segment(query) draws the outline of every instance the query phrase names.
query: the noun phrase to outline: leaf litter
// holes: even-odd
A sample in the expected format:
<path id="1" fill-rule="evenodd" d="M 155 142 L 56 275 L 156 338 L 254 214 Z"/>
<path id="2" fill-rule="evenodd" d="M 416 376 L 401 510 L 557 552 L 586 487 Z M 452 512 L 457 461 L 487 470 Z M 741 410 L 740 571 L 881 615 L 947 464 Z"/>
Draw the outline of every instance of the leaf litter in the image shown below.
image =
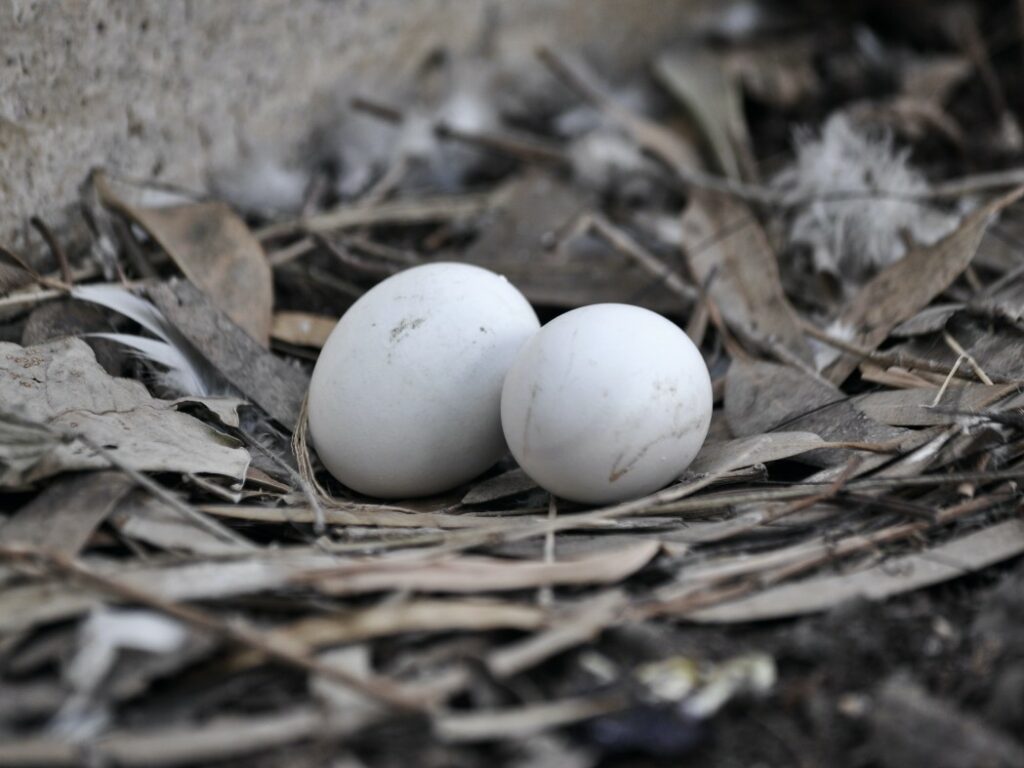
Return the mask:
<path id="1" fill-rule="evenodd" d="M 1002 59 L 987 60 L 984 37 L 937 31 L 926 47 L 894 10 L 883 39 L 866 19 L 817 35 L 797 16 L 752 7 L 741 35 L 725 10 L 711 37 L 652 53 L 651 72 L 611 87 L 579 53 L 546 47 L 532 60 L 454 56 L 426 67 L 402 88 L 337 102 L 338 137 L 310 126 L 316 163 L 282 165 L 283 150 L 212 181 L 213 197 L 97 171 L 82 189 L 95 241 L 68 255 L 42 223 L 49 254 L 4 253 L 0 329 L 0 696 L 25 703 L 0 707 L 0 766 L 108 761 L 121 765 L 249 764 L 316 763 L 325 745 L 342 764 L 519 764 L 542 751 L 553 764 L 596 765 L 625 752 L 671 761 L 846 765 L 866 728 L 868 764 L 933 762 L 936 750 L 907 733 L 959 729 L 963 763 L 1009 764 L 1019 755 L 1021 659 L 1009 640 L 1023 631 L 1011 604 L 1024 548 L 1018 485 L 1023 475 L 1021 253 L 1015 230 L 1024 173 L 964 137 L 992 130 L 976 109 L 1008 75 Z M 571 307 L 611 300 L 650 306 L 686 328 L 700 345 L 715 381 L 715 427 L 701 453 L 677 483 L 647 497 L 596 510 L 553 501 L 507 458 L 477 480 L 438 498 L 382 504 L 338 486 L 306 444 L 303 402 L 312 365 L 336 318 L 366 289 L 401 268 L 437 260 L 470 261 L 507 275 L 547 319 Z M 971 657 L 959 639 L 971 633 L 992 653 Z M 262 197 L 240 187 L 244 179 L 275 182 Z M 996 98 L 1003 124 L 1014 105 Z"/>

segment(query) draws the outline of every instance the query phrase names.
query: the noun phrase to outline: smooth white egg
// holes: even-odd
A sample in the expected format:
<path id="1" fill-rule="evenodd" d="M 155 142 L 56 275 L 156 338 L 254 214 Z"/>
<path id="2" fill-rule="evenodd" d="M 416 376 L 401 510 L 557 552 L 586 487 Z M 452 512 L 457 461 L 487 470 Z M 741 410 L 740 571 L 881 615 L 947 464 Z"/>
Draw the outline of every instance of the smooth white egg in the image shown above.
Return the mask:
<path id="1" fill-rule="evenodd" d="M 612 503 L 654 492 L 677 478 L 696 456 L 708 432 L 712 410 L 712 389 L 708 370 L 698 349 L 681 329 L 662 316 L 640 307 L 618 304 L 599 304 L 573 310 L 549 322 L 521 348 L 506 377 L 501 404 L 502 424 L 509 448 L 521 467 L 534 481 L 557 496 L 590 504 Z"/>
<path id="2" fill-rule="evenodd" d="M 313 446 L 326 468 L 345 485 L 366 495 L 387 498 L 422 496 L 445 491 L 469 480 L 495 463 L 507 451 L 499 419 L 502 382 L 516 352 L 539 327 L 537 316 L 524 296 L 502 276 L 472 265 L 436 262 L 398 273 L 366 292 L 341 318 L 325 344 L 312 375 L 308 401 L 309 425 Z"/>

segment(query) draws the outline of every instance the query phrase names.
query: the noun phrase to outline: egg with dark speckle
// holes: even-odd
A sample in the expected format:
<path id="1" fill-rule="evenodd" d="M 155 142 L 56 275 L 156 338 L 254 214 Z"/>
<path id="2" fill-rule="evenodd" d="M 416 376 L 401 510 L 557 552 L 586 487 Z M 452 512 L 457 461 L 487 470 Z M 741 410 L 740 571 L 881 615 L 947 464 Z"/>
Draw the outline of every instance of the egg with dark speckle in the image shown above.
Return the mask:
<path id="1" fill-rule="evenodd" d="M 357 300 L 339 321 L 322 349 L 311 379 L 308 400 L 309 429 L 312 443 L 323 464 L 338 480 L 357 492 L 381 498 L 406 498 L 440 493 L 466 482 L 490 467 L 507 451 L 500 423 L 500 398 L 504 377 L 517 351 L 539 328 L 538 318 L 526 298 L 502 276 L 472 265 L 440 262 L 411 268 L 382 281 Z"/>

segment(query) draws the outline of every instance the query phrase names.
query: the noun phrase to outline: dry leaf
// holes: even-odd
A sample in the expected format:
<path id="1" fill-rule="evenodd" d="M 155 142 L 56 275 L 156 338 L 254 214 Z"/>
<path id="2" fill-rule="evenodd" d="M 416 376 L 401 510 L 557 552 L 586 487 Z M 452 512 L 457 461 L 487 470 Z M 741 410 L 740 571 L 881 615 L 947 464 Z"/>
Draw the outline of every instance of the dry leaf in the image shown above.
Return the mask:
<path id="1" fill-rule="evenodd" d="M 661 54 L 654 61 L 654 71 L 664 85 L 692 114 L 704 138 L 712 149 L 719 168 L 730 178 L 753 180 L 757 175 L 743 108 L 742 95 L 736 79 L 726 68 L 720 55 L 710 50 L 693 47 L 688 47 Z"/>
<path id="2" fill-rule="evenodd" d="M 449 514 L 438 512 L 417 512 L 390 506 L 354 503 L 343 507 L 332 507 L 323 510 L 324 520 L 328 525 L 353 526 L 370 526 L 382 528 L 427 528 L 445 530 L 495 527 L 499 525 L 506 527 L 536 523 L 540 517 L 520 518 L 514 521 L 498 520 L 494 517 L 469 514 Z M 314 510 L 307 506 L 297 507 L 209 504 L 201 506 L 202 511 L 215 516 L 266 523 L 312 523 L 316 518 Z"/>
<path id="3" fill-rule="evenodd" d="M 218 474 L 241 480 L 249 463 L 249 454 L 236 440 L 173 408 L 174 403 L 153 398 L 138 381 L 111 377 L 99 366 L 91 349 L 81 340 L 67 338 L 34 347 L 0 343 L 0 402 L 5 410 L 18 413 L 21 418 L 47 427 L 57 435 L 82 435 L 105 449 L 129 467 L 139 470 Z M 109 467 L 108 462 L 79 440 L 54 442 L 42 440 L 33 456 L 23 454 L 19 467 L 5 460 L 0 473 L 0 484 L 22 485 L 65 471 Z M 4 429 L 0 442 L 7 443 L 11 433 Z"/>
<path id="4" fill-rule="evenodd" d="M 695 281 L 705 288 L 727 324 L 743 336 L 770 350 L 780 346 L 800 360 L 808 362 L 812 359 L 811 351 L 798 324 L 796 314 L 783 293 L 776 256 L 761 226 L 743 203 L 727 195 L 695 189 L 690 191 L 690 199 L 682 220 L 684 246 Z"/>
<path id="5" fill-rule="evenodd" d="M 884 424 L 915 427 L 951 424 L 962 418 L 961 412 L 975 412 L 983 410 L 1017 390 L 1017 385 L 999 385 L 967 384 L 962 386 L 949 387 L 936 404 L 935 400 L 938 390 L 934 388 L 920 389 L 885 390 L 863 394 L 852 398 L 853 404 L 862 412 L 874 420 Z"/>
<path id="6" fill-rule="evenodd" d="M 1024 191 L 1022 187 L 989 203 L 965 217 L 956 230 L 933 245 L 913 249 L 904 258 L 885 269 L 864 285 L 835 321 L 836 326 L 849 330 L 856 345 L 874 351 L 898 324 L 914 316 L 951 285 L 970 263 L 993 216 L 1020 198 Z M 858 365 L 859 359 L 846 353 L 826 368 L 826 376 L 835 383 L 842 383 Z"/>
<path id="7" fill-rule="evenodd" d="M 789 367 L 758 361 L 750 362 L 734 361 L 726 377 L 725 400 L 725 416 L 730 429 L 736 436 L 756 435 L 781 427 L 812 432 L 829 441 L 854 441 L 885 442 L 905 435 L 905 431 L 874 422 L 856 408 L 848 397 L 837 388 Z"/>
<path id="8" fill-rule="evenodd" d="M 481 631 L 496 629 L 532 630 L 542 627 L 547 620 L 547 612 L 535 606 L 488 600 L 418 600 L 409 602 L 387 603 L 343 613 L 314 616 L 272 630 L 268 634 L 273 639 L 315 648 L 362 641 L 373 638 L 412 632 Z"/>
<path id="9" fill-rule="evenodd" d="M 555 562 L 527 562 L 468 556 L 445 560 L 425 562 L 414 560 L 381 560 L 356 563 L 349 567 L 304 575 L 303 581 L 312 581 L 318 589 L 332 595 L 356 594 L 393 589 L 433 592 L 467 593 L 493 591 L 507 591 L 547 586 L 617 583 L 637 572 L 653 559 L 660 549 L 659 542 L 643 541 L 619 550 L 613 559 L 605 555 Z"/>
<path id="10" fill-rule="evenodd" d="M 240 552 L 240 546 L 194 524 L 162 500 L 143 492 L 134 492 L 118 504 L 109 521 L 123 536 L 164 550 L 202 554 L 213 556 Z"/>
<path id="11" fill-rule="evenodd" d="M 445 741 L 459 743 L 494 740 L 525 739 L 543 732 L 622 709 L 626 703 L 623 697 L 618 695 L 603 696 L 547 702 L 500 710 L 481 710 L 466 714 L 446 713 L 435 718 L 434 731 L 437 737 Z"/>
<path id="12" fill-rule="evenodd" d="M 282 311 L 274 313 L 271 337 L 277 340 L 300 346 L 312 347 L 318 349 L 322 347 L 337 323 L 337 318 L 296 311 Z"/>
<path id="13" fill-rule="evenodd" d="M 186 600 L 213 599 L 251 594 L 282 587 L 295 575 L 316 568 L 324 568 L 338 564 L 337 556 L 306 550 L 277 552 L 267 549 L 256 554 L 223 561 L 214 560 L 191 563 L 163 565 L 144 563 L 126 564 L 122 562 L 95 563 L 92 567 L 96 570 L 114 577 L 124 584 L 167 600 Z M 61 579 L 35 581 L 0 591 L 0 634 L 28 628 L 37 624 L 78 616 L 105 601 L 89 587 L 72 585 Z"/>
<path id="14" fill-rule="evenodd" d="M 170 256 L 188 279 L 199 288 L 242 329 L 265 348 L 269 342 L 273 301 L 273 281 L 271 269 L 259 241 L 252 234 L 244 222 L 223 202 L 209 202 L 147 207 L 127 202 L 116 194 L 102 174 L 96 177 L 97 187 L 105 204 L 130 218 L 150 234 Z"/>
<path id="15" fill-rule="evenodd" d="M 781 585 L 750 596 L 687 614 L 688 619 L 703 622 L 736 622 L 770 620 L 826 610 L 844 601 L 858 597 L 879 600 L 953 579 L 1021 554 L 1024 550 L 1024 521 L 1010 520 L 915 554 L 886 560 L 865 570 L 837 575 L 828 574 Z"/>
<path id="16" fill-rule="evenodd" d="M 0 544 L 27 544 L 73 556 L 77 554 L 131 487 L 133 482 L 122 474 L 111 472 L 88 472 L 59 478 L 50 483 L 43 491 L 0 526 Z"/>
<path id="17" fill-rule="evenodd" d="M 686 472 L 696 474 L 711 474 L 792 457 L 820 448 L 824 443 L 821 437 L 811 432 L 786 432 L 782 431 L 751 436 L 720 442 L 707 442 Z"/>
<path id="18" fill-rule="evenodd" d="M 517 468 L 485 480 L 472 487 L 462 499 L 462 504 L 482 504 L 520 494 L 537 488 L 536 483 L 529 478 L 522 469 Z"/>

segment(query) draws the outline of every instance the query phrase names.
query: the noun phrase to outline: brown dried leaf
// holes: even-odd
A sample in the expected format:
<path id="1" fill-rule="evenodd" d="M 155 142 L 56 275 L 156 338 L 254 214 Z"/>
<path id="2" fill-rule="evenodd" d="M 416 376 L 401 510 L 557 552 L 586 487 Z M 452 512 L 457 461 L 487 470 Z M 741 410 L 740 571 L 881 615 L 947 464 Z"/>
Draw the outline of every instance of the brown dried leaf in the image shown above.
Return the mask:
<path id="1" fill-rule="evenodd" d="M 411 632 L 482 631 L 494 629 L 532 630 L 542 627 L 547 620 L 547 612 L 536 606 L 489 600 L 418 600 L 410 602 L 387 603 L 345 613 L 309 617 L 271 631 L 267 634 L 275 640 L 316 648 Z"/>
<path id="2" fill-rule="evenodd" d="M 461 743 L 502 739 L 524 739 L 549 730 L 622 709 L 626 703 L 623 697 L 616 695 L 599 696 L 547 702 L 499 710 L 480 710 L 465 714 L 446 713 L 436 718 L 434 722 L 436 736 L 444 741 Z"/>
<path id="3" fill-rule="evenodd" d="M 933 406 L 938 390 L 934 388 L 922 389 L 885 390 L 857 396 L 852 399 L 853 404 L 869 417 L 883 424 L 914 427 L 950 424 L 963 417 L 955 411 L 975 412 L 986 408 L 1018 390 L 1016 385 L 998 385 L 969 384 L 962 386 L 948 388 L 939 402 Z"/>
<path id="4" fill-rule="evenodd" d="M 328 554 L 306 550 L 275 552 L 271 550 L 231 560 L 162 565 L 146 563 L 98 563 L 92 566 L 97 571 L 114 576 L 125 585 L 167 600 L 177 601 L 221 598 L 252 594 L 283 587 L 294 576 L 312 569 L 336 565 L 338 558 Z M 78 616 L 105 601 L 94 590 L 86 586 L 71 585 L 64 579 L 48 579 L 10 588 L 0 592 L 0 634 L 29 628 L 38 624 Z"/>
<path id="5" fill-rule="evenodd" d="M 719 193 L 693 189 L 682 222 L 684 246 L 695 281 L 704 287 L 727 324 L 743 336 L 770 350 L 779 345 L 800 360 L 811 362 L 812 355 L 793 310 L 782 289 L 776 256 L 763 230 L 746 205 L 730 196 Z"/>
<path id="6" fill-rule="evenodd" d="M 711 50 L 689 46 L 658 55 L 654 62 L 654 72 L 671 93 L 680 101 L 693 116 L 704 138 L 712 149 L 718 167 L 728 178 L 753 180 L 756 176 L 756 168 L 742 103 L 742 96 L 737 79 L 724 64 L 721 55 Z"/>
<path id="7" fill-rule="evenodd" d="M 251 716 L 217 716 L 200 724 L 191 722 L 132 729 L 109 731 L 91 744 L 90 751 L 100 760 L 121 766 L 155 768 L 194 764 L 207 764 L 337 732 L 330 719 L 316 707 L 292 707 L 285 711 Z M 6 739 L 0 745 L 0 765 L 14 765 L 81 766 L 81 747 L 75 743 L 59 737 L 42 736 L 28 739 Z"/>
<path id="8" fill-rule="evenodd" d="M 822 447 L 824 442 L 819 435 L 809 432 L 788 432 L 783 431 L 738 438 L 722 442 L 710 442 L 705 444 L 696 458 L 687 471 L 694 474 L 711 474 L 796 456 Z"/>
<path id="9" fill-rule="evenodd" d="M 90 472 L 59 478 L 51 483 L 36 497 L 0 526 L 0 544 L 27 544 L 72 556 L 76 555 L 132 486 L 132 482 L 125 475 L 113 472 Z"/>
<path id="10" fill-rule="evenodd" d="M 950 334 L 977 362 L 991 378 L 1013 381 L 1024 380 L 1024 335 L 1014 330 L 1001 328 L 979 318 L 962 318 L 949 330 Z M 898 354 L 904 352 L 929 359 L 944 366 L 952 367 L 958 355 L 950 347 L 941 334 L 937 336 L 919 337 L 893 348 L 892 352 Z"/>
<path id="11" fill-rule="evenodd" d="M 815 433 L 828 442 L 851 442 L 885 443 L 913 436 L 909 431 L 876 422 L 860 411 L 844 393 L 829 384 L 790 367 L 759 361 L 733 361 L 726 378 L 724 411 L 731 431 L 737 435 L 756 435 L 780 428 Z M 849 450 L 828 449 L 818 452 L 805 454 L 804 460 L 813 464 L 827 466 L 844 462 L 849 456 Z M 886 460 L 885 456 L 876 456 L 864 462 L 861 471 Z"/>
<path id="12" fill-rule="evenodd" d="M 480 482 L 469 490 L 462 499 L 462 504 L 482 504 L 526 492 L 537 488 L 536 483 L 530 479 L 522 469 L 517 468 Z"/>
<path id="13" fill-rule="evenodd" d="M 879 600 L 953 579 L 1024 553 L 1024 521 L 1010 520 L 915 554 L 887 560 L 864 570 L 838 575 L 828 574 L 781 585 L 750 596 L 688 614 L 687 618 L 702 622 L 727 623 L 776 619 L 826 610 L 844 601 L 858 597 Z"/>
<path id="14" fill-rule="evenodd" d="M 296 311 L 283 311 L 274 313 L 271 337 L 277 340 L 300 346 L 304 346 L 320 349 L 324 344 L 337 323 L 337 318 Z"/>
<path id="15" fill-rule="evenodd" d="M 164 550 L 202 554 L 213 556 L 241 552 L 244 548 L 194 524 L 165 502 L 146 493 L 136 492 L 131 494 L 118 505 L 110 517 L 110 522 L 123 536 Z"/>
<path id="16" fill-rule="evenodd" d="M 992 217 L 1024 195 L 1024 186 L 989 203 L 966 217 L 954 232 L 933 245 L 913 249 L 904 258 L 885 269 L 866 284 L 850 302 L 837 319 L 835 324 L 852 332 L 852 340 L 860 347 L 875 350 L 898 324 L 914 316 L 951 285 L 971 262 Z M 826 368 L 826 376 L 835 383 L 842 383 L 857 366 L 859 359 L 846 353 Z"/>
<path id="17" fill-rule="evenodd" d="M 499 521 L 492 517 L 470 514 L 448 514 L 440 512 L 418 512 L 390 506 L 367 504 L 352 504 L 341 508 L 332 507 L 323 510 L 324 520 L 329 525 L 354 526 L 370 526 L 384 528 L 411 528 L 464 529 L 493 527 L 499 524 L 508 527 L 516 526 L 516 521 Z M 236 505 L 201 505 L 202 511 L 215 516 L 266 523 L 312 523 L 317 518 L 314 510 L 307 506 L 300 507 L 258 506 L 240 504 Z M 539 521 L 539 517 L 519 518 L 518 523 L 524 525 Z"/>
<path id="18" fill-rule="evenodd" d="M 241 328 L 265 348 L 269 342 L 273 301 L 273 275 L 260 243 L 252 234 L 242 219 L 222 202 L 208 202 L 146 207 L 129 201 L 118 195 L 104 176 L 100 174 L 95 177 L 96 185 L 105 205 L 127 216 L 144 229 L 159 243 L 190 281 L 198 287 Z"/>
<path id="19" fill-rule="evenodd" d="M 438 561 L 392 560 L 359 562 L 344 568 L 306 575 L 303 580 L 313 582 L 318 589 L 330 594 L 356 594 L 394 589 L 422 592 L 443 592 L 464 593 L 519 590 L 544 586 L 617 583 L 642 569 L 660 551 L 660 543 L 652 541 L 643 541 L 621 549 L 613 559 L 605 555 L 556 562 L 518 561 L 468 556 Z"/>
<path id="20" fill-rule="evenodd" d="M 39 441 L 34 453 L 23 454 L 20 463 L 12 463 L 7 455 L 10 440 L 18 440 L 5 427 L 0 442 L 5 444 L 0 472 L 0 484 L 23 485 L 65 471 L 109 467 L 108 462 L 79 440 L 59 441 L 61 434 L 80 435 L 103 447 L 129 467 L 137 470 L 219 474 L 241 480 L 251 459 L 247 451 L 232 438 L 173 408 L 174 403 L 151 397 L 139 381 L 111 377 L 99 366 L 91 349 L 79 339 L 67 338 L 32 347 L 0 343 L 0 404 L 28 422 L 46 426 L 58 437 Z"/>

